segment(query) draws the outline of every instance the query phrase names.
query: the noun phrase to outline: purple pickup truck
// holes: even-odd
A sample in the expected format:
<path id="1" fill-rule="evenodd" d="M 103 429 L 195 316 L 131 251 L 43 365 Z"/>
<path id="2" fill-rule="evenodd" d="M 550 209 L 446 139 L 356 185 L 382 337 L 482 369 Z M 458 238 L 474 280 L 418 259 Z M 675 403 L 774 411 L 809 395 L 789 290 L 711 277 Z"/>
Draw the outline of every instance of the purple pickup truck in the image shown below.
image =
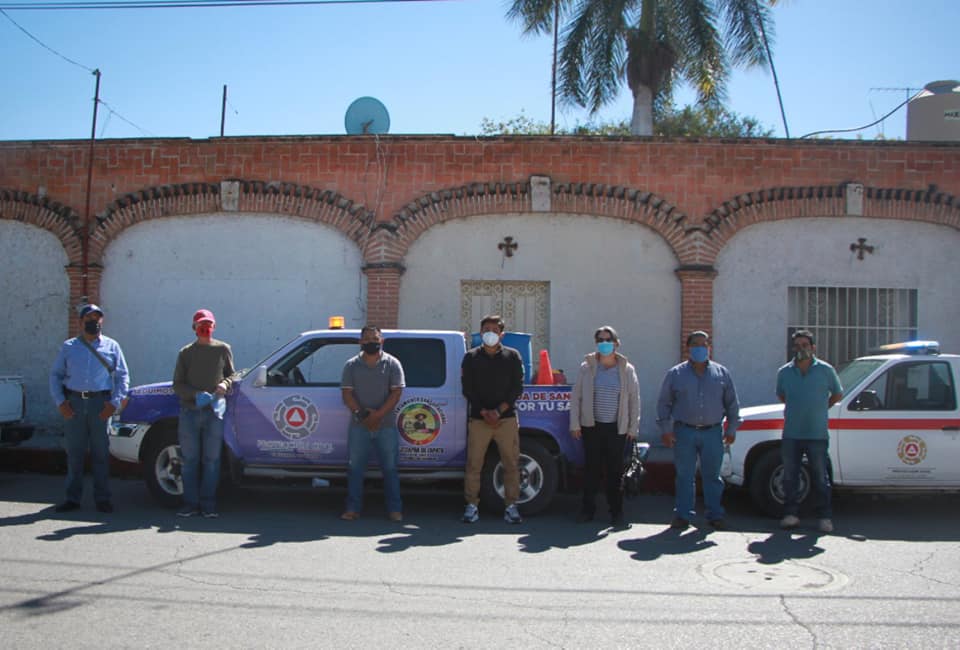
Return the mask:
<path id="1" fill-rule="evenodd" d="M 345 361 L 358 353 L 359 330 L 334 329 L 305 332 L 244 373 L 226 397 L 223 474 L 239 484 L 275 481 L 308 483 L 313 479 L 342 479 L 346 477 L 348 411 L 341 402 L 340 378 Z M 384 349 L 399 359 L 405 369 L 406 387 L 393 416 L 400 438 L 400 480 L 425 482 L 462 478 L 466 457 L 467 405 L 460 386 L 460 365 L 467 346 L 463 334 L 455 331 L 384 330 Z M 521 510 L 529 515 L 547 507 L 559 487 L 565 486 L 572 471 L 582 465 L 582 447 L 569 433 L 570 386 L 528 385 L 518 403 L 521 440 Z M 110 426 L 110 452 L 118 459 L 142 464 L 145 480 L 152 494 L 165 505 L 178 505 L 182 492 L 177 434 L 178 401 L 169 382 L 137 386 L 130 393 L 128 404 Z M 491 447 L 482 475 L 482 503 L 488 507 L 502 507 L 503 488 L 502 473 L 495 445 Z M 380 476 L 374 453 L 368 476 Z"/>

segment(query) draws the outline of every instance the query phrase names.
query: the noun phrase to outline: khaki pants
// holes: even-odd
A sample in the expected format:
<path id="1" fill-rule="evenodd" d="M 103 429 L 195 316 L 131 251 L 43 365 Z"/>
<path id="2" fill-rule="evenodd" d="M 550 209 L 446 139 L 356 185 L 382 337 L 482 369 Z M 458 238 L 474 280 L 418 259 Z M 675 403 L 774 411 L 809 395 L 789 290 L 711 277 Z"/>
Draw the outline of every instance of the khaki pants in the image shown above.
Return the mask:
<path id="1" fill-rule="evenodd" d="M 516 417 L 500 420 L 498 427 L 492 427 L 481 419 L 470 419 L 468 427 L 467 456 L 464 485 L 466 503 L 478 505 L 481 480 L 481 474 L 486 453 L 492 439 L 496 442 L 503 468 L 504 490 L 504 499 L 506 507 L 513 504 L 519 499 L 519 423 Z"/>

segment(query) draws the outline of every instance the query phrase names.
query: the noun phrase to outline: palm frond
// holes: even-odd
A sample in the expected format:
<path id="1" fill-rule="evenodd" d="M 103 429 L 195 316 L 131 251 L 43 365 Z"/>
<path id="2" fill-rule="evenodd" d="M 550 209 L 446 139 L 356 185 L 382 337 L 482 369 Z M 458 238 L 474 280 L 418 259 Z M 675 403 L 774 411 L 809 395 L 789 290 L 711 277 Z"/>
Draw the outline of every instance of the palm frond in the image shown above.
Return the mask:
<path id="1" fill-rule="evenodd" d="M 722 0 L 721 5 L 725 18 L 725 50 L 734 66 L 745 66 L 766 65 L 768 57 L 763 39 L 764 32 L 768 43 L 772 45 L 774 37 L 774 24 L 768 0 Z"/>
<path id="2" fill-rule="evenodd" d="M 514 0 L 507 12 L 506 17 L 510 20 L 520 22 L 523 26 L 523 34 L 543 34 L 552 33 L 553 28 L 554 6 L 559 4 L 562 10 L 564 5 L 569 4 L 569 0 Z"/>

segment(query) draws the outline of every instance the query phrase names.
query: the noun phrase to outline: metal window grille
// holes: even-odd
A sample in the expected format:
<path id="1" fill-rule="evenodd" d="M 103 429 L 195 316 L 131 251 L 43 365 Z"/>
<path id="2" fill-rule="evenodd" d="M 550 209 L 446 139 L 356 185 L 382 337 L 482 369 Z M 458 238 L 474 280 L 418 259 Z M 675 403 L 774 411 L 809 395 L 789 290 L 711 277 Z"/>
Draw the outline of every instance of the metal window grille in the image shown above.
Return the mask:
<path id="1" fill-rule="evenodd" d="M 836 365 L 842 365 L 875 347 L 884 344 L 917 338 L 917 289 L 840 287 L 788 287 L 787 359 L 793 355 L 791 336 L 798 328 L 813 331 L 819 356 Z"/>

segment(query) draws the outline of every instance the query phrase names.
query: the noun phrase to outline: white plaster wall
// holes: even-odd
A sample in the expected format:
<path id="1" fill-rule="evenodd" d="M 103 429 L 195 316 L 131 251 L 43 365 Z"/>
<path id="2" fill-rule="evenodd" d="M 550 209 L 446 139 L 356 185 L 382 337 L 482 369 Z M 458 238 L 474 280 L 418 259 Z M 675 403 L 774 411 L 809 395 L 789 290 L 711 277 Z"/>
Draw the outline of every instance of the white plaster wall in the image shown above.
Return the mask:
<path id="1" fill-rule="evenodd" d="M 775 402 L 775 371 L 785 362 L 788 286 L 831 286 L 918 289 L 918 337 L 939 340 L 945 352 L 960 352 L 960 291 L 957 279 L 960 274 L 960 232 L 952 228 L 922 223 L 852 217 L 840 219 L 805 218 L 754 225 L 736 234 L 718 256 L 714 295 L 715 357 L 731 369 L 744 406 Z M 848 246 L 862 236 L 876 249 L 860 261 Z"/>
<path id="2" fill-rule="evenodd" d="M 655 425 L 655 399 L 665 370 L 677 362 L 677 334 L 680 323 L 680 284 L 674 273 L 678 262 L 666 242 L 655 232 L 638 224 L 610 218 L 547 214 L 486 216 L 446 222 L 428 230 L 412 246 L 404 262 L 407 269 L 401 280 L 399 324 L 406 328 L 460 329 L 460 280 L 514 280 L 550 282 L 550 358 L 553 369 L 563 369 L 572 382 L 584 354 L 594 349 L 593 332 L 599 325 L 612 325 L 622 337 L 622 350 L 637 367 L 643 408 L 642 433 L 651 438 Z M 519 246 L 514 257 L 505 259 L 496 246 L 506 236 L 512 236 Z"/>
<path id="3" fill-rule="evenodd" d="M 61 345 L 68 335 L 69 301 L 69 282 L 64 268 L 69 260 L 58 238 L 44 229 L 14 221 L 0 220 L 0 258 L 3 262 L 3 271 L 0 275 L 0 298 L 3 308 L 0 318 L 0 374 L 16 374 L 24 377 L 27 400 L 27 420 L 38 427 L 38 432 L 60 428 L 60 419 L 49 396 L 48 379 L 50 370 Z"/>
<path id="4" fill-rule="evenodd" d="M 236 213 L 191 216 L 147 221 L 125 231 L 106 249 L 101 294 L 106 317 L 104 331 L 122 344 L 134 384 L 171 380 L 178 350 L 193 339 L 191 317 L 198 308 L 211 308 L 218 320 L 215 336 L 231 344 L 238 369 L 251 366 L 302 331 L 326 327 L 330 315 L 344 315 L 348 328 L 361 325 L 365 311 L 365 288 L 359 250 L 351 240 L 337 230 L 324 225 L 276 215 Z"/>

